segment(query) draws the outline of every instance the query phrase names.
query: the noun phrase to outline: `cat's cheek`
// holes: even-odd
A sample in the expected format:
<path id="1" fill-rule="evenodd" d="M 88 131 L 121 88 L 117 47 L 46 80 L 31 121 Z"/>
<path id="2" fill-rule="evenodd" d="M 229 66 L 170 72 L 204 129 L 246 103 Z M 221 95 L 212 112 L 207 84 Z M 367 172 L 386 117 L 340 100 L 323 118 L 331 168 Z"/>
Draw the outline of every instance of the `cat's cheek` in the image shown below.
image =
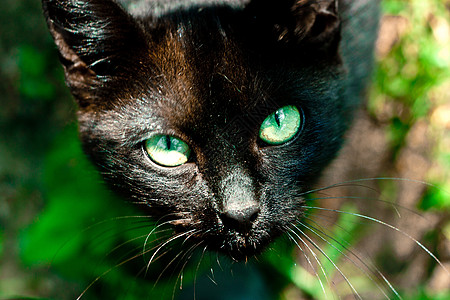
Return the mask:
<path id="1" fill-rule="evenodd" d="M 161 199 L 161 203 L 167 203 L 172 206 L 176 205 L 175 199 L 181 199 L 189 198 L 190 193 L 197 192 L 201 192 L 203 188 L 201 183 L 202 181 L 196 165 L 191 163 L 176 167 L 163 167 L 158 165 L 153 162 L 138 147 L 132 149 L 124 148 L 116 149 L 110 152 L 110 156 L 104 159 L 102 165 L 106 167 L 104 174 L 105 179 L 113 185 L 116 185 L 123 189 L 125 195 L 133 193 L 132 197 L 143 199 L 149 198 L 151 200 L 156 198 Z M 116 171 L 113 173 L 107 171 L 112 169 Z"/>

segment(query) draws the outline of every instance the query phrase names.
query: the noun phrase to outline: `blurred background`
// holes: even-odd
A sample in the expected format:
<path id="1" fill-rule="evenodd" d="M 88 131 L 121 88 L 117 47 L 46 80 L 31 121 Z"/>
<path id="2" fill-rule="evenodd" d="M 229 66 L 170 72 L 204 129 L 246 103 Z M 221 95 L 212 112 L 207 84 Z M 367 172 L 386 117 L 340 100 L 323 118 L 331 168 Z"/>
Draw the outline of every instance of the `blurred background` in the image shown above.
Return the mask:
<path id="1" fill-rule="evenodd" d="M 450 0 L 383 0 L 383 14 L 376 54 L 377 64 L 365 107 L 361 111 L 342 154 L 325 174 L 322 185 L 371 177 L 337 187 L 315 196 L 323 200 L 310 199 L 312 204 L 331 211 L 309 214 L 310 223 L 323 232 L 314 238 L 327 257 L 316 251 L 321 267 L 306 247 L 310 260 L 305 259 L 298 246 L 286 239 L 280 241 L 254 262 L 241 266 L 215 257 L 195 259 L 183 275 L 183 289 L 174 299 L 223 299 L 314 299 L 333 298 L 331 290 L 343 299 L 354 299 L 348 280 L 364 299 L 381 299 L 397 297 L 378 273 L 383 273 L 403 299 L 450 299 L 450 169 Z M 83 299 L 172 299 L 173 290 L 179 290 L 181 278 L 168 272 L 161 272 L 168 261 L 157 262 L 148 271 L 142 270 L 150 255 L 126 261 L 141 251 L 149 227 L 146 219 L 122 217 L 139 215 L 132 208 L 110 194 L 81 152 L 76 132 L 75 107 L 64 81 L 56 50 L 41 13 L 41 3 L 37 0 L 2 0 L 0 6 L 0 299 L 74 299 L 83 294 Z M 442 265 L 423 249 L 420 244 L 429 249 Z"/>

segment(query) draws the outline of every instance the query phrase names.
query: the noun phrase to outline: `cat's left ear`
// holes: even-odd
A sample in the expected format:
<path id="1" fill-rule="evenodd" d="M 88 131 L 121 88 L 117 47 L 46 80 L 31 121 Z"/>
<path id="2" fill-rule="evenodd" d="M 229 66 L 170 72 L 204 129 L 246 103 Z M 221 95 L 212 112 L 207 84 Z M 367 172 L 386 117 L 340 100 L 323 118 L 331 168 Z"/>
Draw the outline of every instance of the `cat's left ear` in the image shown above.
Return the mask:
<path id="1" fill-rule="evenodd" d="M 252 0 L 246 8 L 246 12 L 256 23 L 259 29 L 265 32 L 270 31 L 270 34 L 277 43 L 292 46 L 301 46 L 306 49 L 309 48 L 315 51 L 322 51 L 333 52 L 337 51 L 337 47 L 340 40 L 340 19 L 338 13 L 338 0 L 280 0 L 276 1 L 266 0 Z"/>
<path id="2" fill-rule="evenodd" d="M 125 75 L 132 73 L 136 69 L 137 59 L 146 46 L 146 39 L 139 25 L 131 17 L 116 1 L 110 0 L 42 0 L 43 10 L 51 33 L 60 53 L 60 59 L 64 67 L 67 83 L 80 106 L 84 107 L 104 101 L 99 95 L 100 88 L 116 79 L 123 79 Z"/>

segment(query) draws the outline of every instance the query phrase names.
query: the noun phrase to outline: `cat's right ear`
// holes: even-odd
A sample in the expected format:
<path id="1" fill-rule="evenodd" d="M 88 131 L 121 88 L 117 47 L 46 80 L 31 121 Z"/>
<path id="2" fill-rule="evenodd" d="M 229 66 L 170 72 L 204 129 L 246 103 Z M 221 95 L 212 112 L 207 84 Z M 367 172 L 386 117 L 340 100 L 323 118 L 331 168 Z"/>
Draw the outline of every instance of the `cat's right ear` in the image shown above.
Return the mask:
<path id="1" fill-rule="evenodd" d="M 140 28 L 122 8 L 115 2 L 111 0 L 42 0 L 44 13 L 49 28 L 60 54 L 60 58 L 65 70 L 66 81 L 81 108 L 88 106 L 96 101 L 95 87 L 106 83 L 127 73 L 127 69 L 131 67 L 133 60 L 145 46 L 145 38 Z"/>
<path id="2" fill-rule="evenodd" d="M 306 51 L 321 52 L 325 52 L 331 55 L 336 55 L 339 41 L 340 41 L 340 19 L 338 13 L 338 0 L 252 0 L 246 8 L 246 12 L 249 17 L 253 19 L 254 24 L 257 26 L 256 30 L 264 40 L 268 35 L 279 45 L 285 45 L 289 47 L 300 48 Z"/>

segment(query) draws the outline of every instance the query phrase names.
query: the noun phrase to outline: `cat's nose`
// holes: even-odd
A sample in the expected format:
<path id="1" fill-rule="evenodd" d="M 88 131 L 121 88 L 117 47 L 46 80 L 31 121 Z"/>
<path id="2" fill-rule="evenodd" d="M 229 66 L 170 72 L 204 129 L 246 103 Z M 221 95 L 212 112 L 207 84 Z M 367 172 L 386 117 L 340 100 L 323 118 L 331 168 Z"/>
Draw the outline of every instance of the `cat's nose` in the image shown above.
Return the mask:
<path id="1" fill-rule="evenodd" d="M 243 233 L 247 232 L 251 229 L 252 225 L 256 220 L 260 211 L 259 205 L 255 204 L 241 209 L 230 209 L 226 210 L 219 216 L 222 221 L 224 226 L 230 229 Z"/>

